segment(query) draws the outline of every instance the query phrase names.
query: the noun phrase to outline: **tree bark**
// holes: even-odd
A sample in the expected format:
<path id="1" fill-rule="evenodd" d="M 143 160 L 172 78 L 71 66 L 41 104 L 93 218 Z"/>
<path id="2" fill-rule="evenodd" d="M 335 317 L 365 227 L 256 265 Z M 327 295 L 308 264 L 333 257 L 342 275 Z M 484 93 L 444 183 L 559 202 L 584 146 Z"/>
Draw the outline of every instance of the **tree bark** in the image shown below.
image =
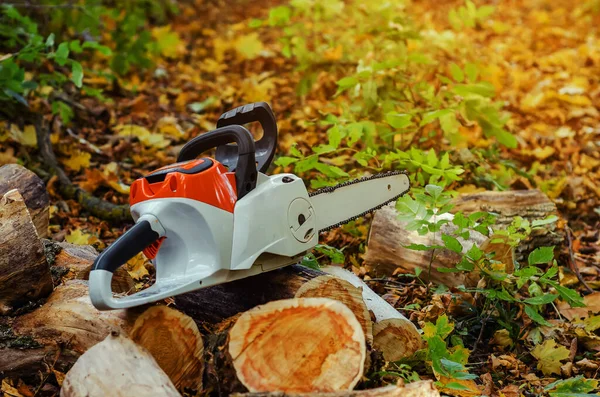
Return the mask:
<path id="1" fill-rule="evenodd" d="M 64 274 L 63 280 L 75 279 L 88 280 L 94 262 L 99 253 L 91 246 L 71 244 L 67 242 L 56 243 L 52 242 L 56 249 L 53 251 L 58 251 L 54 256 L 52 263 L 53 267 L 63 269 L 60 273 Z M 127 293 L 135 291 L 135 283 L 123 265 L 114 271 L 111 283 L 112 291 L 118 293 Z"/>
<path id="2" fill-rule="evenodd" d="M 45 257 L 43 246 L 26 206 L 23 198 L 17 190 L 12 190 L 0 197 L 0 314 L 7 315 L 17 307 L 46 296 L 51 292 L 53 287 L 51 273 Z"/>
<path id="3" fill-rule="evenodd" d="M 417 251 L 404 247 L 411 244 L 442 245 L 441 234 L 420 236 L 417 232 L 406 230 L 406 223 L 399 221 L 394 206 L 389 205 L 376 212 L 370 229 L 365 262 L 376 274 L 391 275 L 397 273 L 414 273 L 417 268 L 422 269 L 421 278 L 429 280 L 429 267 L 431 262 L 431 281 L 451 286 L 465 285 L 475 286 L 479 278 L 477 272 L 461 273 L 444 273 L 436 270 L 442 268 L 452 268 L 460 261 L 461 255 L 447 249 L 438 249 L 434 251 Z M 557 215 L 556 207 L 543 193 L 537 190 L 525 191 L 489 192 L 459 195 L 453 202 L 455 204 L 454 213 L 461 211 L 466 215 L 479 211 L 495 212 L 499 215 L 495 228 L 507 228 L 516 215 L 530 221 L 543 219 L 551 215 Z M 474 245 L 487 250 L 501 250 L 497 254 L 505 261 L 507 266 L 512 266 L 512 258 L 523 259 L 531 249 L 539 246 L 560 244 L 563 239 L 561 232 L 557 231 L 556 221 L 547 225 L 542 229 L 533 233 L 531 237 L 518 246 L 513 258 L 513 251 L 505 252 L 505 247 L 490 244 L 487 238 L 479 233 L 472 232 L 469 240 L 458 239 L 463 246 L 463 254 Z M 442 232 L 451 234 L 455 227 L 451 224 L 442 226 Z M 453 215 L 448 214 L 446 215 L 450 220 Z"/>
<path id="4" fill-rule="evenodd" d="M 96 397 L 113 396 L 117 397 L 142 396 L 180 396 L 175 387 L 167 376 L 160 368 L 149 352 L 124 336 L 120 336 L 118 332 L 113 332 L 102 341 L 83 354 L 67 374 L 63 383 L 61 391 L 61 397 Z"/>
<path id="5" fill-rule="evenodd" d="M 136 321 L 130 334 L 131 339 L 148 350 L 157 362 L 160 367 L 169 377 L 177 389 L 182 391 L 187 389 L 197 391 L 202 389 L 203 363 L 203 340 L 193 319 L 182 313 L 166 306 L 153 306 L 144 312 Z"/>
<path id="6" fill-rule="evenodd" d="M 64 372 L 71 366 L 77 357 L 102 340 L 113 331 L 126 332 L 131 329 L 134 320 L 141 309 L 125 311 L 120 310 L 101 312 L 94 308 L 89 298 L 87 282 L 79 280 L 71 280 L 55 289 L 45 304 L 32 312 L 12 319 L 5 317 L 0 321 L 0 374 L 11 377 L 31 377 L 36 375 L 37 371 L 44 370 L 56 361 L 56 368 Z"/>
<path id="7" fill-rule="evenodd" d="M 12 189 L 17 189 L 22 196 L 31 216 L 34 225 L 40 238 L 44 238 L 48 237 L 49 216 L 49 197 L 44 183 L 36 174 L 24 167 L 17 164 L 9 164 L 0 167 L 0 197 Z"/>
<path id="8" fill-rule="evenodd" d="M 351 390 L 362 377 L 366 352 L 365 337 L 360 324 L 350 309 L 340 302 L 324 298 L 298 298 L 275 301 L 259 306 L 236 317 L 225 321 L 216 327 L 216 333 L 208 336 L 205 346 L 206 356 L 205 388 L 219 395 L 228 395 L 232 392 L 277 390 L 288 393 L 319 392 Z"/>
<path id="9" fill-rule="evenodd" d="M 419 381 L 403 385 L 393 385 L 377 388 L 365 390 L 347 391 L 328 393 L 308 393 L 292 394 L 280 392 L 265 392 L 243 393 L 235 393 L 231 397 L 437 397 L 441 396 L 431 381 Z"/>
<path id="10" fill-rule="evenodd" d="M 558 217 L 558 211 L 555 204 L 539 189 L 528 190 L 506 191 L 501 192 L 493 191 L 459 195 L 454 201 L 455 208 L 451 211 L 455 213 L 461 211 L 466 214 L 482 211 L 492 212 L 498 214 L 495 228 L 506 229 L 512 222 L 515 217 L 519 216 L 529 221 L 541 220 L 553 215 Z M 565 237 L 564 231 L 558 227 L 558 221 L 546 225 L 531 234 L 530 238 L 524 241 L 516 248 L 515 255 L 517 260 L 521 260 L 527 257 L 530 251 L 541 246 L 553 246 L 562 244 Z"/>
<path id="11" fill-rule="evenodd" d="M 421 337 L 416 326 L 409 320 L 367 286 L 358 276 L 342 268 L 334 266 L 324 267 L 324 271 L 338 278 L 346 281 L 361 290 L 363 299 L 374 318 L 373 333 L 374 348 L 378 351 L 382 353 L 386 361 L 396 361 L 410 356 L 422 347 Z"/>

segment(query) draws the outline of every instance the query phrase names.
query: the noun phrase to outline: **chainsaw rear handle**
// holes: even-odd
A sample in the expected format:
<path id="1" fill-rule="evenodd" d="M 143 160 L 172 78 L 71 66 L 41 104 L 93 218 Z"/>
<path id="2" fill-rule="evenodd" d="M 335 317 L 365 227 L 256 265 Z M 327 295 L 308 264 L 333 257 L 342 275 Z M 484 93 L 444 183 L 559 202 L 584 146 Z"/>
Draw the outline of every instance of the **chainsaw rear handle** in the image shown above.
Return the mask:
<path id="1" fill-rule="evenodd" d="M 159 233 L 153 229 L 149 220 L 144 219 L 139 221 L 131 228 L 113 243 L 106 248 L 96 259 L 91 271 L 98 270 L 104 270 L 113 273 L 122 265 L 156 241 L 161 237 Z"/>
<path id="2" fill-rule="evenodd" d="M 128 307 L 132 304 L 140 304 L 144 303 L 143 296 L 134 294 L 135 299 L 130 302 L 129 306 L 120 299 L 113 297 L 111 284 L 113 273 L 130 259 L 142 251 L 153 243 L 166 235 L 166 231 L 155 216 L 148 214 L 144 214 L 138 219 L 136 224 L 109 246 L 96 258 L 89 276 L 89 288 L 91 300 L 94 306 L 100 310 Z"/>
<path id="3" fill-rule="evenodd" d="M 236 188 L 238 199 L 242 198 L 249 192 L 255 188 L 257 177 L 257 170 L 255 154 L 255 142 L 250 132 L 242 126 L 238 125 L 228 125 L 217 129 L 196 137 L 183 146 L 176 161 L 179 162 L 188 161 L 194 159 L 202 153 L 210 149 L 215 148 L 224 147 L 229 143 L 235 142 L 238 146 L 230 146 L 234 150 L 232 158 L 235 157 L 236 166 L 235 168 Z"/>
<path id="4" fill-rule="evenodd" d="M 263 136 L 255 144 L 256 149 L 255 156 L 258 172 L 266 173 L 273 159 L 277 146 L 278 132 L 276 120 L 272 110 L 266 102 L 257 102 L 238 107 L 227 112 L 221 115 L 217 123 L 217 127 L 222 127 L 230 125 L 242 125 L 253 122 L 259 122 L 263 130 Z M 229 144 L 217 147 L 215 158 L 232 171 L 236 169 L 238 164 L 237 149 L 234 145 Z"/>

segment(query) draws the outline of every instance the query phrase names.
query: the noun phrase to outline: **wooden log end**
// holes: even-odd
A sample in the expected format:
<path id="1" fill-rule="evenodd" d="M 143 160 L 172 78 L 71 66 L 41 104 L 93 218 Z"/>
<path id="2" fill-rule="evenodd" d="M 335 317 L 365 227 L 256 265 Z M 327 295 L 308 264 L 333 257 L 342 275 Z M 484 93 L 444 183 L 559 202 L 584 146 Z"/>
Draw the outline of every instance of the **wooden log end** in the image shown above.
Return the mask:
<path id="1" fill-rule="evenodd" d="M 201 334 L 192 318 L 174 309 L 164 306 L 153 306 L 145 311 L 136 321 L 130 334 L 131 339 L 149 351 L 162 369 L 169 377 L 178 390 L 188 389 L 195 390 L 200 390 L 202 386 L 203 364 L 203 342 Z"/>
<path id="2" fill-rule="evenodd" d="M 49 196 L 44 183 L 36 174 L 21 165 L 15 164 L 8 164 L 0 167 L 0 196 L 11 190 L 16 189 L 20 192 L 29 211 L 33 222 L 40 238 L 45 238 L 48 236 L 49 216 Z"/>
<path id="3" fill-rule="evenodd" d="M 64 380 L 61 391 L 61 397 L 99 396 L 167 396 L 180 396 L 170 379 L 160 368 L 149 352 L 129 339 L 115 332 L 83 354 L 67 374 Z"/>
<path id="4" fill-rule="evenodd" d="M 441 396 L 431 380 L 424 380 L 405 384 L 393 385 L 376 388 L 373 389 L 327 393 L 301 393 L 295 394 L 279 392 L 262 392 L 240 393 L 232 394 L 232 397 L 437 397 Z"/>
<path id="5" fill-rule="evenodd" d="M 329 392 L 343 390 L 352 390 L 363 375 L 366 352 L 365 336 L 360 324 L 350 309 L 339 301 L 323 298 L 298 298 L 270 302 L 242 314 L 230 331 L 228 348 L 237 376 L 243 385 L 250 391 L 278 390 L 290 393 L 318 392 Z"/>
<path id="6" fill-rule="evenodd" d="M 375 348 L 382 353 L 386 361 L 397 361 L 403 358 L 409 357 L 421 348 L 422 344 L 420 335 L 415 326 L 410 321 L 399 318 L 391 318 L 375 323 L 373 327 L 374 341 Z"/>
<path id="7" fill-rule="evenodd" d="M 339 278 L 328 275 L 323 275 L 310 280 L 301 286 L 296 293 L 295 298 L 328 298 L 336 300 L 346 305 L 354 314 L 361 325 L 367 341 L 368 345 L 372 347 L 373 338 L 372 323 L 368 309 L 362 297 L 362 289 L 354 286 L 347 281 Z"/>

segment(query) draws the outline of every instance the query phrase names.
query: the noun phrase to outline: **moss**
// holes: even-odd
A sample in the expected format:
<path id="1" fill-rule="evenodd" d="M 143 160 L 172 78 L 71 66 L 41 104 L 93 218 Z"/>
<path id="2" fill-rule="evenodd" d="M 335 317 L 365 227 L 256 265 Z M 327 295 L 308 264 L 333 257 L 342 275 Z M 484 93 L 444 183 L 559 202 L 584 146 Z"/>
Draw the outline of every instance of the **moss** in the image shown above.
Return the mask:
<path id="1" fill-rule="evenodd" d="M 44 347 L 36 341 L 30 336 L 16 336 L 10 327 L 6 325 L 0 325 L 0 348 L 32 349 Z"/>
<path id="2" fill-rule="evenodd" d="M 61 252 L 62 248 L 56 243 L 50 240 L 44 239 L 42 239 L 43 244 L 44 248 L 44 252 L 47 260 L 48 265 L 50 266 L 54 265 L 54 264 L 56 260 L 56 256 Z"/>

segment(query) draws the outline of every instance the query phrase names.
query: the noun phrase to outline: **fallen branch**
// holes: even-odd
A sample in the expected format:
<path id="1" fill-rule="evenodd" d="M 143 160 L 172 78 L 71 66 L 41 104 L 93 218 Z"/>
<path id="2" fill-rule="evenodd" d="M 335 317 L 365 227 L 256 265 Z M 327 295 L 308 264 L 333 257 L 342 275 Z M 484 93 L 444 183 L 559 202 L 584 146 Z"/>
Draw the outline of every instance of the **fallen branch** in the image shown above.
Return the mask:
<path id="1" fill-rule="evenodd" d="M 62 195 L 66 198 L 75 200 L 87 211 L 94 216 L 102 219 L 114 222 L 125 222 L 131 219 L 128 205 L 115 205 L 92 195 L 81 188 L 73 184 L 63 169 L 59 165 L 53 150 L 48 132 L 44 126 L 41 117 L 38 116 L 35 123 L 36 133 L 39 150 L 44 164 L 51 172 L 58 177 L 59 189 Z"/>

